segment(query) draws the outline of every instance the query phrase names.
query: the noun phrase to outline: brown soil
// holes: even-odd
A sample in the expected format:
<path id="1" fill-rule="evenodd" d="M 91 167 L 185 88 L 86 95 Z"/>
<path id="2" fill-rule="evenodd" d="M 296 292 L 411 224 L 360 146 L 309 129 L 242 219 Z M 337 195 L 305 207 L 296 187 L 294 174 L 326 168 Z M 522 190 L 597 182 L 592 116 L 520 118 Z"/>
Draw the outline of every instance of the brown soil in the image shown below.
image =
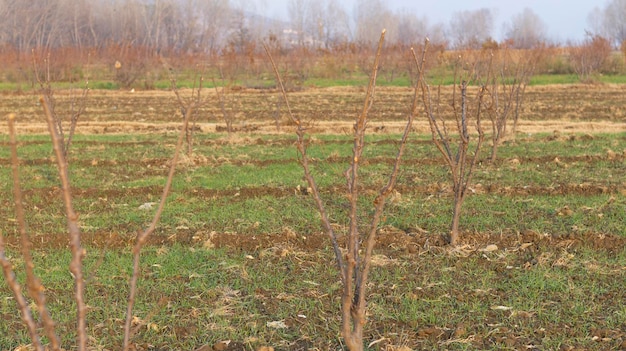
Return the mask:
<path id="1" fill-rule="evenodd" d="M 518 129 L 520 134 L 560 131 L 574 133 L 626 132 L 626 108 L 622 102 L 626 92 L 626 85 L 570 85 L 532 86 L 527 88 L 524 108 Z M 137 92 L 96 90 L 90 92 L 87 111 L 81 117 L 76 133 L 87 134 L 120 133 L 160 133 L 177 131 L 181 119 L 174 94 L 166 91 L 153 91 Z M 291 93 L 289 97 L 295 114 L 310 122 L 312 133 L 350 133 L 353 119 L 360 110 L 364 93 L 361 88 L 347 87 L 323 88 Z M 232 120 L 238 133 L 263 133 L 292 132 L 283 111 L 283 118 L 277 128 L 275 118 L 275 104 L 280 95 L 274 91 L 260 91 L 251 89 L 236 92 L 237 104 L 228 107 L 236 117 Z M 378 133 L 398 132 L 402 129 L 411 99 L 412 89 L 392 87 L 379 87 L 371 114 L 371 128 Z M 17 113 L 18 133 L 46 133 L 47 130 L 37 98 L 31 95 L 1 96 L 0 114 Z M 206 91 L 209 101 L 200 111 L 197 117 L 197 128 L 205 132 L 224 131 L 224 125 L 220 107 L 212 92 Z M 417 133 L 429 133 L 429 126 L 426 120 L 419 115 L 414 128 Z M 63 116 L 63 105 L 69 105 L 69 97 L 61 94 L 57 98 L 58 112 Z M 6 133 L 6 124 L 1 123 L 0 133 Z"/>

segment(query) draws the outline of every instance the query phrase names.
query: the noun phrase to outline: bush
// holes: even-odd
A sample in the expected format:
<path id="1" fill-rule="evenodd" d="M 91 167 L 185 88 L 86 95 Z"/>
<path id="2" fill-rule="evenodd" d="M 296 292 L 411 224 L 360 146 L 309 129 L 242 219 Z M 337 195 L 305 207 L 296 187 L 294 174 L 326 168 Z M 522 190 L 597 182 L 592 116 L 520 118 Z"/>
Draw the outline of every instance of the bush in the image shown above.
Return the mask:
<path id="1" fill-rule="evenodd" d="M 612 52 L 612 48 L 609 40 L 599 35 L 588 35 L 587 39 L 579 46 L 570 48 L 570 62 L 575 72 L 579 77 L 580 80 L 584 82 L 590 81 L 592 75 L 599 73 L 607 67 Z"/>

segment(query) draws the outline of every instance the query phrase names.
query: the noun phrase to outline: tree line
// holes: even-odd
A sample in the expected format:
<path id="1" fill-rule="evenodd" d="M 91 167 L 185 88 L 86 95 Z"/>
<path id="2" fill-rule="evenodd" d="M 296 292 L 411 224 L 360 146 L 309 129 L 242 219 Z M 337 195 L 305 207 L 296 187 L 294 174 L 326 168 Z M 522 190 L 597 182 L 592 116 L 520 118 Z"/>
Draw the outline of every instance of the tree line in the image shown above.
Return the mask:
<path id="1" fill-rule="evenodd" d="M 449 23 L 431 23 L 428 18 L 406 10 L 392 11 L 383 0 L 357 0 L 354 9 L 347 9 L 339 2 L 331 0 L 289 0 L 287 21 L 280 21 L 258 15 L 261 11 L 249 0 L 28 0 L 22 1 L 0 0 L 0 43 L 22 52 L 35 48 L 73 47 L 78 48 L 101 48 L 113 44 L 150 48 L 157 51 L 170 50 L 188 53 L 215 53 L 227 49 L 242 50 L 246 43 L 275 38 L 285 46 L 303 46 L 328 49 L 348 43 L 375 44 L 380 28 L 387 28 L 387 44 L 417 45 L 427 36 L 433 44 L 453 49 L 468 48 L 479 48 L 494 41 L 495 15 L 489 8 L 453 12 Z M 526 8 L 503 24 L 503 40 L 509 47 L 527 49 L 549 41 L 546 23 L 533 10 Z M 626 41 L 626 0 L 612 0 L 602 8 L 597 8 L 589 14 L 589 36 L 602 36 L 616 47 Z"/>

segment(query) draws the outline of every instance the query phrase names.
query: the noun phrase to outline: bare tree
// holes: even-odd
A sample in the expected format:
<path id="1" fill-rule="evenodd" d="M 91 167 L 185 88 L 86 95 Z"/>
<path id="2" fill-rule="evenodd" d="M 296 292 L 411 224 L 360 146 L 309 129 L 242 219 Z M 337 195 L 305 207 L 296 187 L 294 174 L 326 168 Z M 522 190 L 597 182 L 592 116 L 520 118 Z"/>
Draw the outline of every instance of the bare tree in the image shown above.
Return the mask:
<path id="1" fill-rule="evenodd" d="M 290 0 L 288 4 L 288 12 L 290 21 L 293 28 L 296 32 L 297 39 L 297 43 L 300 47 L 305 45 L 305 38 L 311 34 L 308 32 L 309 22 L 311 18 L 311 14 L 309 13 L 311 9 L 310 5 L 314 2 L 303 0 Z"/>
<path id="2" fill-rule="evenodd" d="M 606 5 L 599 15 L 600 19 L 595 19 L 601 23 L 602 32 L 594 34 L 604 36 L 609 39 L 613 45 L 620 45 L 626 38 L 626 0 L 611 0 Z"/>
<path id="3" fill-rule="evenodd" d="M 193 155 L 193 136 L 195 129 L 195 125 L 198 109 L 204 105 L 206 100 L 201 97 L 204 81 L 203 74 L 198 74 L 194 79 L 194 86 L 192 87 L 190 96 L 186 98 L 182 96 L 178 88 L 176 79 L 170 69 L 170 78 L 171 88 L 177 99 L 181 114 L 184 122 L 182 127 L 185 135 L 187 150 L 187 156 L 191 158 Z M 190 122 L 193 124 L 190 126 Z"/>
<path id="4" fill-rule="evenodd" d="M 522 12 L 514 16 L 505 28 L 505 39 L 510 43 L 511 47 L 521 49 L 530 49 L 546 41 L 547 24 L 530 8 L 525 8 Z"/>
<path id="5" fill-rule="evenodd" d="M 454 47 L 458 49 L 477 49 L 481 47 L 482 43 L 491 38 L 494 25 L 494 17 L 489 9 L 484 8 L 472 11 L 468 10 L 454 13 L 449 25 L 449 36 L 453 42 Z"/>
<path id="6" fill-rule="evenodd" d="M 26 228 L 21 186 L 19 178 L 19 164 L 17 152 L 17 141 L 15 129 L 15 114 L 8 115 L 14 199 L 17 225 L 21 240 L 21 251 L 25 266 L 28 293 L 33 300 L 38 311 L 49 346 L 44 348 L 38 329 L 39 328 L 27 301 L 22 292 L 22 288 L 5 253 L 5 244 L 3 236 L 0 231 L 0 261 L 5 279 L 13 294 L 35 350 L 40 351 L 49 350 L 60 351 L 60 342 L 55 330 L 55 324 L 46 306 L 46 300 L 40 279 L 34 273 L 34 265 L 30 251 L 31 244 Z M 43 108 L 55 156 L 60 181 L 70 246 L 71 258 L 69 268 L 74 280 L 74 298 L 76 302 L 76 313 L 77 351 L 87 351 L 88 342 L 86 317 L 87 311 L 85 296 L 86 283 L 83 273 L 83 260 L 87 252 L 82 246 L 78 216 L 73 207 L 73 200 L 68 169 L 68 161 L 65 154 L 67 150 L 59 132 L 48 95 L 43 94 L 38 100 Z M 172 182 L 185 135 L 185 128 L 181 128 L 167 178 L 158 208 L 149 226 L 138 234 L 133 250 L 133 265 L 124 331 L 124 351 L 130 348 L 132 312 L 137 291 L 137 282 L 139 278 L 140 254 L 142 248 L 160 220 Z M 196 105 L 193 101 L 187 105 L 182 125 L 187 125 Z"/>
<path id="7" fill-rule="evenodd" d="M 427 36 L 429 31 L 428 19 L 426 17 L 420 18 L 410 11 L 405 9 L 395 12 L 396 24 L 397 24 L 395 29 L 396 35 L 396 43 L 406 46 L 417 44 L 419 39 Z"/>
<path id="8" fill-rule="evenodd" d="M 69 114 L 69 120 L 65 122 L 63 113 L 58 111 L 57 104 L 52 86 L 52 79 L 50 75 L 50 56 L 48 53 L 47 58 L 43 59 L 44 71 L 40 70 L 40 63 L 34 55 L 33 60 L 33 67 L 36 79 L 40 88 L 40 92 L 45 98 L 47 107 L 54 123 L 53 126 L 56 134 L 60 140 L 63 158 L 66 163 L 69 156 L 69 150 L 71 146 L 76 127 L 80 116 L 85 112 L 87 104 L 86 105 L 89 88 L 89 82 L 87 77 L 80 97 L 75 96 L 73 88 L 71 91 L 70 105 L 67 114 Z M 69 129 L 67 124 L 69 121 Z"/>
<path id="9" fill-rule="evenodd" d="M 492 123 L 492 144 L 490 160 L 494 163 L 497 157 L 498 149 L 509 133 L 510 120 L 514 120 L 511 126 L 514 138 L 515 132 L 524 100 L 525 90 L 536 67 L 539 49 L 525 52 L 525 55 L 517 55 L 515 58 L 507 48 L 490 55 L 490 61 L 486 80 L 485 105 L 485 111 Z"/>
<path id="10" fill-rule="evenodd" d="M 312 175 L 307 152 L 308 144 L 305 133 L 307 128 L 302 120 L 292 112 L 281 77 L 266 45 L 266 52 L 269 57 L 291 121 L 296 127 L 297 140 L 296 144 L 299 154 L 299 159 L 316 205 L 322 219 L 322 224 L 331 242 L 335 255 L 335 261 L 339 270 L 343 289 L 341 301 L 342 326 L 341 332 L 348 349 L 352 351 L 362 351 L 364 347 L 363 342 L 363 334 L 366 321 L 366 302 L 368 277 L 370 272 L 372 256 L 378 230 L 386 199 L 393 191 L 396 183 L 401 161 L 414 118 L 418 109 L 418 89 L 423 79 L 418 77 L 413 103 L 391 173 L 386 184 L 382 187 L 374 201 L 374 211 L 370 222 L 367 226 L 365 237 L 360 234 L 361 227 L 358 212 L 358 201 L 361 185 L 359 174 L 359 169 L 362 162 L 362 154 L 365 147 L 365 137 L 368 121 L 368 113 L 373 103 L 376 80 L 385 33 L 383 29 L 379 42 L 362 112 L 356 117 L 354 128 L 354 142 L 351 163 L 345 173 L 347 184 L 347 195 L 350 201 L 348 233 L 345 238 L 345 247 L 342 252 L 337 234 L 332 226 L 316 182 Z M 421 76 L 423 70 L 427 45 L 425 44 L 421 64 L 413 51 L 412 53 Z"/>
<path id="11" fill-rule="evenodd" d="M 189 4 L 186 8 L 187 16 L 191 16 L 199 10 L 199 21 L 198 26 L 199 31 L 197 45 L 206 52 L 217 52 L 219 48 L 223 46 L 225 42 L 225 29 L 229 27 L 230 19 L 232 15 L 232 10 L 228 0 L 189 0 Z"/>
<path id="12" fill-rule="evenodd" d="M 323 6 L 321 12 L 317 14 L 316 21 L 318 33 L 318 40 L 324 43 L 324 47 L 328 49 L 335 43 L 342 43 L 351 40 L 352 36 L 350 24 L 350 19 L 345 9 L 342 7 L 341 2 L 330 0 L 320 2 Z"/>
<path id="13" fill-rule="evenodd" d="M 83 278 L 82 262 L 87 252 L 82 247 L 80 229 L 78 221 L 78 216 L 73 207 L 73 201 L 71 192 L 67 160 L 64 154 L 63 140 L 58 132 L 52 111 L 46 97 L 42 95 L 40 102 L 44 109 L 49 132 L 56 158 L 61 185 L 62 192 L 72 257 L 69 268 L 74 278 L 75 286 L 75 299 L 77 307 L 77 320 L 78 350 L 85 351 L 87 347 L 87 341 L 86 320 L 87 306 L 84 299 L 85 281 Z"/>
<path id="14" fill-rule="evenodd" d="M 221 79 L 222 84 L 220 88 L 214 79 L 213 84 L 218 98 L 218 102 L 221 110 L 223 119 L 226 125 L 226 130 L 229 135 L 233 132 L 233 122 L 234 124 L 233 112 L 227 108 L 227 100 L 226 91 L 228 87 L 225 81 L 224 76 L 220 69 Z"/>
<path id="15" fill-rule="evenodd" d="M 453 135 L 445 118 L 442 104 L 441 87 L 434 94 L 424 80 L 421 85 L 423 101 L 432 133 L 432 140 L 442 155 L 451 173 L 451 178 L 453 185 L 453 212 L 451 224 L 449 241 L 451 245 L 457 245 L 460 237 L 459 227 L 462 205 L 467 194 L 473 175 L 474 167 L 477 163 L 484 136 L 481 121 L 484 104 L 483 100 L 486 90 L 485 86 L 480 87 L 474 99 L 468 96 L 469 80 L 475 76 L 475 66 L 464 67 L 466 72 L 458 83 L 456 73 L 452 96 L 452 112 L 454 116 L 454 128 L 456 135 Z M 472 121 L 475 125 L 477 133 L 474 142 L 469 128 Z M 456 68 L 464 63 L 459 62 Z M 474 144 L 470 145 L 471 140 Z"/>
<path id="16" fill-rule="evenodd" d="M 381 29 L 386 28 L 393 28 L 394 26 L 392 13 L 387 6 L 386 3 L 381 0 L 357 0 L 355 7 L 354 17 L 356 25 L 355 32 L 355 39 L 358 43 L 369 44 L 375 44 Z"/>

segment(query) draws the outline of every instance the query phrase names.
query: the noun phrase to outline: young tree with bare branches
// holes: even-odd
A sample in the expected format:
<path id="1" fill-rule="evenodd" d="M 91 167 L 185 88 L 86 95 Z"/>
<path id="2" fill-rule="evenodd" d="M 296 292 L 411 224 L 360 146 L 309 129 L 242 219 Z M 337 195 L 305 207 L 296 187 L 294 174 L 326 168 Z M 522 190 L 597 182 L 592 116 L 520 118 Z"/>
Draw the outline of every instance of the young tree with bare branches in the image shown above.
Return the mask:
<path id="1" fill-rule="evenodd" d="M 64 160 L 67 162 L 68 155 L 79 118 L 86 111 L 89 88 L 89 79 L 85 78 L 85 84 L 79 97 L 74 94 L 74 89 L 69 90 L 71 91 L 70 105 L 67 114 L 69 114 L 68 122 L 64 120 L 63 113 L 59 113 L 57 107 L 57 102 L 54 95 L 54 90 L 52 86 L 52 80 L 50 72 L 50 55 L 49 53 L 43 61 L 46 70 L 42 72 L 37 61 L 33 49 L 33 68 L 36 80 L 40 87 L 39 91 L 42 95 L 53 121 L 52 126 L 60 140 L 60 145 Z M 66 125 L 69 121 L 69 126 Z"/>
<path id="2" fill-rule="evenodd" d="M 517 59 L 513 58 L 510 51 L 506 48 L 490 55 L 486 82 L 485 111 L 491 121 L 492 129 L 491 137 L 492 141 L 490 161 L 495 162 L 499 147 L 509 134 L 514 138 L 518 122 L 523 105 L 525 90 L 534 72 L 538 61 L 542 54 L 542 48 L 525 51 L 525 55 L 518 55 Z M 511 125 L 512 133 L 509 133 L 508 125 Z"/>
<path id="3" fill-rule="evenodd" d="M 433 142 L 442 155 L 450 171 L 453 188 L 453 208 L 449 241 L 451 245 L 458 245 L 460 236 L 459 225 L 461 214 L 461 209 L 471 182 L 474 170 L 484 138 L 481 120 L 484 107 L 484 98 L 486 89 L 484 85 L 479 87 L 474 99 L 467 95 L 470 88 L 470 80 L 475 76 L 474 72 L 475 66 L 470 66 L 459 83 L 455 80 L 452 93 L 452 112 L 454 116 L 454 135 L 449 127 L 448 121 L 444 118 L 441 91 L 441 86 L 434 94 L 423 79 L 421 86 L 423 102 L 430 126 Z M 473 122 L 476 129 L 475 141 L 470 132 L 470 126 Z"/>
<path id="4" fill-rule="evenodd" d="M 186 152 L 188 157 L 192 157 L 193 153 L 193 136 L 195 129 L 195 125 L 198 109 L 207 101 L 201 97 L 204 80 L 203 76 L 200 75 L 194 79 L 194 86 L 192 87 L 190 97 L 184 98 L 181 94 L 176 79 L 170 69 L 170 78 L 171 88 L 175 95 L 183 118 L 183 131 L 185 132 L 186 148 L 187 148 Z M 189 125 L 190 121 L 193 125 Z"/>
<path id="5" fill-rule="evenodd" d="M 399 147 L 392 170 L 385 185 L 381 188 L 373 203 L 374 211 L 365 233 L 361 233 L 362 228 L 358 214 L 358 201 L 361 185 L 359 170 L 363 161 L 362 156 L 365 145 L 365 136 L 369 119 L 368 114 L 373 103 L 376 80 L 385 33 L 384 29 L 379 41 L 362 112 L 356 117 L 353 133 L 354 140 L 351 162 L 345 173 L 347 184 L 346 194 L 349 199 L 349 227 L 345 239 L 345 247 L 341 250 L 337 232 L 332 225 L 315 179 L 312 174 L 307 151 L 308 143 L 305 135 L 307 127 L 302 120 L 292 112 L 281 76 L 266 45 L 265 50 L 270 60 L 291 121 L 296 127 L 297 140 L 296 144 L 299 154 L 299 160 L 321 218 L 323 227 L 332 244 L 336 264 L 339 271 L 343 288 L 341 300 L 341 308 L 342 322 L 341 333 L 348 349 L 352 351 L 363 351 L 364 327 L 367 321 L 366 312 L 367 285 L 371 266 L 371 262 L 377 234 L 386 199 L 394 190 L 402 158 L 414 118 L 417 114 L 418 98 L 418 88 L 422 81 L 421 75 L 423 71 L 428 41 L 424 47 L 421 62 L 418 62 L 417 55 L 412 51 L 415 62 L 419 66 L 420 77 L 417 81 L 413 103 Z"/>

